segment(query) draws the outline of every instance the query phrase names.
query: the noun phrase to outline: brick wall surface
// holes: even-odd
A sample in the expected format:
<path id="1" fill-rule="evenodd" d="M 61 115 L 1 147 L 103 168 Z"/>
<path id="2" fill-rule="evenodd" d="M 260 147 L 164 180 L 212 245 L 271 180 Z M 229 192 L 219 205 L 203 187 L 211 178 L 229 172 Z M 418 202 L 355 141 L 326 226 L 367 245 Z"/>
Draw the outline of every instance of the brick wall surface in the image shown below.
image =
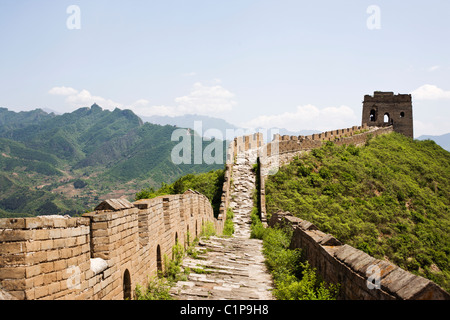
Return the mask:
<path id="1" fill-rule="evenodd" d="M 132 292 L 137 284 L 145 285 L 148 277 L 156 275 L 159 260 L 165 255 L 171 258 L 171 250 L 177 239 L 185 247 L 189 237 L 191 242 L 202 230 L 202 226 L 209 222 L 214 224 L 217 232 L 221 233 L 223 229 L 223 220 L 215 218 L 210 202 L 205 196 L 193 191 L 188 191 L 182 195 L 170 195 L 148 200 L 139 200 L 133 204 L 123 200 L 108 200 L 99 205 L 96 209 L 100 209 L 77 218 L 57 216 L 45 216 L 33 218 L 0 219 L 0 290 L 16 299 L 25 300 L 58 299 L 81 300 L 117 300 L 132 297 Z M 104 264 L 100 269 L 96 268 L 97 263 Z M 128 286 L 132 291 L 123 290 Z"/>

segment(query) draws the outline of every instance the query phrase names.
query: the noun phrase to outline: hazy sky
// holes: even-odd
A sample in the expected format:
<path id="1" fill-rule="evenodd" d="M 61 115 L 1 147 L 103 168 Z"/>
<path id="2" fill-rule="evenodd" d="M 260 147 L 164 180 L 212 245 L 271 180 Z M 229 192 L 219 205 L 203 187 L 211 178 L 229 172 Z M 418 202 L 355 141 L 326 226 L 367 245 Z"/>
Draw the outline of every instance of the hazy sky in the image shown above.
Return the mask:
<path id="1" fill-rule="evenodd" d="M 14 111 L 47 108 L 63 113 L 95 103 L 106 109 L 128 108 L 140 115 L 179 115 L 192 113 L 221 117 L 236 125 L 261 126 L 278 126 L 293 130 L 311 129 L 322 130 L 338 129 L 361 124 L 362 97 L 377 90 L 413 94 L 415 135 L 450 133 L 450 0 L 410 1 L 348 0 L 344 1 L 256 0 L 130 0 L 48 1 L 0 0 L 0 106 Z"/>

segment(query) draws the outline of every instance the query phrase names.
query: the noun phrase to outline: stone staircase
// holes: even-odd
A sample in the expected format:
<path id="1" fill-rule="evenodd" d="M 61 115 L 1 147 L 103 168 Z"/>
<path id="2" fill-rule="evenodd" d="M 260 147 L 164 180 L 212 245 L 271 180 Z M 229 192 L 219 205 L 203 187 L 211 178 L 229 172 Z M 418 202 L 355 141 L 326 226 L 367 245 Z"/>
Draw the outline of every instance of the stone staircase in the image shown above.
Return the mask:
<path id="1" fill-rule="evenodd" d="M 255 182 L 256 178 L 252 169 L 254 164 L 256 163 L 257 155 L 256 150 L 250 150 L 237 156 L 236 163 L 233 167 L 232 177 L 233 181 L 230 206 L 234 213 L 234 219 L 233 219 L 235 230 L 234 236 L 238 238 L 250 238 L 250 226 L 251 222 L 250 217 L 254 205 L 253 200 L 253 193 L 255 189 Z"/>
<path id="2" fill-rule="evenodd" d="M 238 156 L 232 172 L 233 186 L 230 205 L 234 213 L 234 221 L 235 232 L 232 237 L 218 237 L 214 236 L 200 241 L 196 249 L 198 253 L 196 258 L 187 256 L 184 260 L 182 266 L 191 270 L 186 281 L 179 281 L 171 290 L 171 294 L 175 299 L 184 300 L 204 300 L 208 299 L 215 300 L 229 299 L 238 300 L 269 300 L 274 299 L 271 292 L 273 284 L 271 276 L 266 268 L 262 251 L 262 241 L 257 239 L 250 239 L 250 216 L 253 206 L 253 191 L 255 187 L 255 176 L 252 170 L 253 165 L 256 161 L 256 150 L 251 150 Z"/>

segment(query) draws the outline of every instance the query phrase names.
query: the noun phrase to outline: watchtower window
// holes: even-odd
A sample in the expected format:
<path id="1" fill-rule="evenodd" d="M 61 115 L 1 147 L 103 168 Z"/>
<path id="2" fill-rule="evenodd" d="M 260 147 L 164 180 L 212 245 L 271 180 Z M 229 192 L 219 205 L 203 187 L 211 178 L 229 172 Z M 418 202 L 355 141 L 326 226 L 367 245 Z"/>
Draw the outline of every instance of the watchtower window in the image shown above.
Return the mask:
<path id="1" fill-rule="evenodd" d="M 370 116 L 369 117 L 371 122 L 377 121 L 376 120 L 376 112 L 373 108 L 370 112 Z"/>
<path id="2" fill-rule="evenodd" d="M 388 113 L 385 113 L 384 116 L 384 123 L 390 123 L 390 117 Z"/>
<path id="3" fill-rule="evenodd" d="M 405 113 L 403 112 L 400 113 L 400 118 L 403 118 L 405 115 Z"/>

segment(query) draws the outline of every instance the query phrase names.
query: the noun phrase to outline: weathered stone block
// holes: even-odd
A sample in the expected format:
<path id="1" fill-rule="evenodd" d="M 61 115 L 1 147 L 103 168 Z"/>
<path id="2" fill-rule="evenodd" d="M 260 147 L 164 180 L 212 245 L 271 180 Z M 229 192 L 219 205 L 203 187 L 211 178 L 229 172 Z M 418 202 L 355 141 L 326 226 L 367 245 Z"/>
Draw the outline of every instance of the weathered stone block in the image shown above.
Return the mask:
<path id="1" fill-rule="evenodd" d="M 0 230 L 3 229 L 21 229 L 25 228 L 25 219 L 21 218 L 7 218 L 3 219 L 0 219 Z"/>
<path id="2" fill-rule="evenodd" d="M 21 279 L 25 278 L 26 272 L 26 267 L 2 267 L 4 268 L 0 268 L 0 279 Z"/>

